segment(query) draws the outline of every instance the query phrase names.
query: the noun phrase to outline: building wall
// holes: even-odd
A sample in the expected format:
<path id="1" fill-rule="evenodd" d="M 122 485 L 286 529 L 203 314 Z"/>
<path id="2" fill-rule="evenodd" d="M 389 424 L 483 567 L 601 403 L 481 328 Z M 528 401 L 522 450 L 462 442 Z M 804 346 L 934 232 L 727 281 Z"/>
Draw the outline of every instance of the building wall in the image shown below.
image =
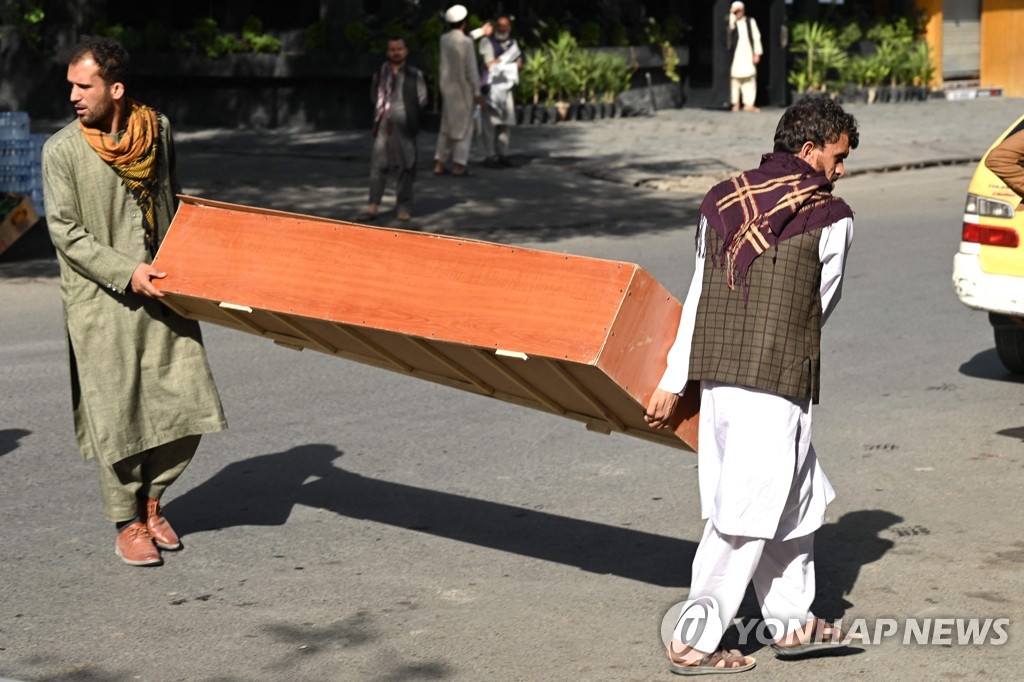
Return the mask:
<path id="1" fill-rule="evenodd" d="M 957 62 L 956 55 L 950 56 L 945 27 L 949 27 L 951 22 L 980 21 L 978 44 L 978 72 L 981 87 L 1002 88 L 1004 95 L 1010 97 L 1024 97 L 1024 37 L 1024 0 L 982 0 L 978 8 L 975 0 L 966 4 L 957 0 L 915 0 L 916 7 L 926 14 L 926 39 L 938 67 L 933 87 L 941 87 L 946 79 L 963 74 L 964 63 Z M 951 63 L 960 71 L 949 72 Z"/>
<path id="2" fill-rule="evenodd" d="M 986 87 L 1001 87 L 1005 96 L 1014 97 L 1024 97 L 1024 42 L 1021 38 L 1024 34 L 1024 0 L 984 0 L 982 6 L 981 29 L 981 86 Z"/>
<path id="3" fill-rule="evenodd" d="M 941 66 L 943 62 L 943 0 L 916 0 L 916 7 L 923 12 L 926 18 L 925 29 L 925 38 L 928 45 L 932 60 L 936 67 L 933 79 L 929 86 L 937 89 L 942 87 L 943 81 L 943 74 Z"/>

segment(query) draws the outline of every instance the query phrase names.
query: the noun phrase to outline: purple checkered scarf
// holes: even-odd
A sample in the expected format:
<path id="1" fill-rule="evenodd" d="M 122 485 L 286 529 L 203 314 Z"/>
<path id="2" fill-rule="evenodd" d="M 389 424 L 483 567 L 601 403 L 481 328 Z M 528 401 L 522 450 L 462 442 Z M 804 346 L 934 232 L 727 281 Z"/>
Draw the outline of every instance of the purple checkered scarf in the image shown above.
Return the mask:
<path id="1" fill-rule="evenodd" d="M 704 198 L 700 211 L 724 243 L 721 252 L 712 254 L 714 265 L 728 267 L 727 284 L 733 290 L 737 282 L 745 286 L 747 271 L 755 259 L 770 248 L 785 240 L 832 224 L 844 218 L 853 217 L 852 210 L 843 200 L 831 194 L 833 186 L 825 175 L 794 155 L 787 153 L 772 153 L 763 155 L 760 167 L 742 173 L 713 187 Z"/>

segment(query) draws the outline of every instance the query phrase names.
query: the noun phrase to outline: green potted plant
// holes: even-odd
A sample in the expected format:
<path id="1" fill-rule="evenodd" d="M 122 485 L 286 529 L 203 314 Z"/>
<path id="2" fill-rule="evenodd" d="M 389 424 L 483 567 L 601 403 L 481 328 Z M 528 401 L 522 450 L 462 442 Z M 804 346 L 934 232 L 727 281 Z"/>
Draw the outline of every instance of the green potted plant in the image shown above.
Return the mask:
<path id="1" fill-rule="evenodd" d="M 894 23 L 880 22 L 867 31 L 867 38 L 875 44 L 876 48 L 875 56 L 878 61 L 879 71 L 886 73 L 888 82 L 880 86 L 878 101 L 899 101 L 903 99 L 905 87 L 912 78 L 907 67 L 908 56 L 914 40 L 913 29 L 904 17 Z"/>
<path id="2" fill-rule="evenodd" d="M 804 21 L 793 25 L 789 51 L 798 55 L 786 80 L 795 88 L 794 98 L 809 93 L 821 93 L 840 88 L 842 84 L 835 79 L 841 76 L 849 60 L 848 46 L 860 35 L 848 29 L 840 33 L 831 25 L 815 21 Z"/>
<path id="3" fill-rule="evenodd" d="M 916 40 L 907 52 L 907 66 L 911 80 L 910 86 L 916 99 L 927 99 L 929 84 L 933 79 L 936 69 L 935 64 L 932 59 L 931 52 L 925 40 Z"/>
<path id="4" fill-rule="evenodd" d="M 524 56 L 524 61 L 519 76 L 519 87 L 515 90 L 516 95 L 524 105 L 523 123 L 538 123 L 543 122 L 543 110 L 541 106 L 542 99 L 545 95 L 545 85 L 549 79 L 549 61 L 547 53 L 543 50 L 528 51 Z"/>
<path id="5" fill-rule="evenodd" d="M 558 120 L 562 121 L 567 120 L 571 102 L 580 85 L 580 75 L 578 67 L 578 45 L 575 39 L 568 31 L 561 31 L 556 39 L 548 41 L 545 46 L 549 56 L 549 63 L 547 91 L 552 98 L 555 107 L 558 113 Z"/>
<path id="6" fill-rule="evenodd" d="M 616 112 L 615 97 L 627 87 L 630 73 L 629 66 L 621 56 L 601 52 L 595 52 L 592 57 L 593 79 L 593 97 L 598 106 L 599 117 L 612 117 Z"/>

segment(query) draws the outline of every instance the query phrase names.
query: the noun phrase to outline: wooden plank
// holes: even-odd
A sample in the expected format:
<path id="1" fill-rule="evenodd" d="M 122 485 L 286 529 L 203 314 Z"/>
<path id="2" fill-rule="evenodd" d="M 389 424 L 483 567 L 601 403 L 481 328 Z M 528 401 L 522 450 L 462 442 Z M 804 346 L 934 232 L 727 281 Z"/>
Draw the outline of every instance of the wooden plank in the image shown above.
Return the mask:
<path id="1" fill-rule="evenodd" d="M 567 411 L 564 407 L 544 392 L 526 380 L 513 369 L 486 351 L 479 349 L 474 349 L 475 353 L 499 373 L 506 377 L 523 390 L 525 394 L 533 398 L 538 404 L 559 415 L 564 415 Z"/>
<path id="2" fill-rule="evenodd" d="M 453 374 L 461 378 L 465 381 L 475 386 L 483 393 L 487 395 L 494 395 L 495 389 L 476 375 L 468 371 L 464 366 L 460 365 L 436 349 L 425 341 L 421 339 L 413 337 L 406 337 L 413 345 L 439 362 L 451 370 Z"/>
<path id="3" fill-rule="evenodd" d="M 572 391 L 584 399 L 602 419 L 606 423 L 618 431 L 625 431 L 625 424 L 619 419 L 592 393 L 582 385 L 562 366 L 549 360 L 545 360 L 545 364 L 553 374 L 565 381 Z M 588 422 L 589 429 L 593 422 Z"/>
<path id="4" fill-rule="evenodd" d="M 274 318 L 285 326 L 292 330 L 302 338 L 308 339 L 319 351 L 334 355 L 339 350 L 321 337 L 311 332 L 296 318 L 292 318 L 279 314 L 271 313 Z"/>
<path id="5" fill-rule="evenodd" d="M 340 324 L 336 324 L 335 328 L 356 342 L 363 347 L 387 362 L 392 365 L 395 369 L 404 373 L 412 373 L 413 366 L 366 338 L 367 337 L 356 330 Z"/>

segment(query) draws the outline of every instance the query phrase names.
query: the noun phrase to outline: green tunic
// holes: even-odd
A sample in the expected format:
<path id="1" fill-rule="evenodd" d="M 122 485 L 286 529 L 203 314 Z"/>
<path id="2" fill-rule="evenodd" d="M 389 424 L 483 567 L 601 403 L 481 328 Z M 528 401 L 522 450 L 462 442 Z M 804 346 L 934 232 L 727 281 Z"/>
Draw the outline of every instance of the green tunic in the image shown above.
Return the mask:
<path id="1" fill-rule="evenodd" d="M 152 260 L 145 246 L 141 210 L 114 170 L 95 153 L 74 121 L 47 140 L 43 152 L 44 195 L 48 228 L 57 251 L 69 355 L 74 423 L 79 446 L 84 458 L 97 458 L 106 465 L 184 436 L 214 432 L 227 428 L 220 401 L 207 361 L 198 323 L 181 317 L 157 301 L 130 292 L 131 277 L 138 264 Z M 156 224 L 158 240 L 166 233 L 175 209 L 176 181 L 173 144 L 167 119 L 160 115 Z"/>

